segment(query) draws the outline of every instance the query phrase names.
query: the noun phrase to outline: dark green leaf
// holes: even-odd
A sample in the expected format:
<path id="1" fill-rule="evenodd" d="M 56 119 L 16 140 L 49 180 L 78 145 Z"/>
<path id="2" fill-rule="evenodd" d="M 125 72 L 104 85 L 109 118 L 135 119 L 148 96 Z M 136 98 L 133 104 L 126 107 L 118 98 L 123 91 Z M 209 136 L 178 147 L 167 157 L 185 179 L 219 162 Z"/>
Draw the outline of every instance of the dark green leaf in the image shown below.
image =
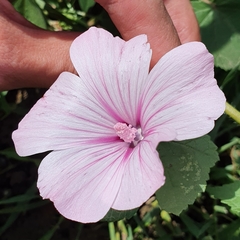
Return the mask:
<path id="1" fill-rule="evenodd" d="M 23 202 L 27 202 L 33 199 L 39 198 L 39 196 L 37 195 L 24 194 L 22 195 L 14 196 L 14 197 L 3 200 L 0 200 L 0 205 L 5 204 L 19 203 Z"/>
<path id="2" fill-rule="evenodd" d="M 112 222 L 114 221 L 118 221 L 124 218 L 130 219 L 128 218 L 130 218 L 137 212 L 138 208 L 134 209 L 125 211 L 120 211 L 112 209 L 111 208 L 102 220 L 103 221 Z"/>
<path id="3" fill-rule="evenodd" d="M 9 105 L 5 98 L 5 92 L 0 92 L 0 119 L 4 119 L 6 116 L 10 114 L 13 109 L 13 107 Z"/>
<path id="4" fill-rule="evenodd" d="M 209 136 L 203 136 L 203 137 L 191 140 L 176 142 L 160 143 L 158 147 L 159 154 L 164 166 L 166 181 L 165 185 L 156 192 L 157 199 L 161 208 L 169 212 L 179 215 L 188 205 L 193 203 L 197 196 L 204 189 L 202 189 L 209 177 L 210 168 L 218 161 L 218 155 L 216 151 L 216 147 L 211 141 Z"/>
<path id="5" fill-rule="evenodd" d="M 0 237 L 3 233 L 4 232 L 8 229 L 8 228 L 12 226 L 16 219 L 18 218 L 19 214 L 20 213 L 14 213 L 10 214 L 5 222 L 0 228 Z"/>
<path id="6" fill-rule="evenodd" d="M 5 149 L 1 151 L 0 150 L 0 154 L 10 159 L 12 159 L 24 162 L 32 162 L 38 166 L 40 162 L 38 159 L 36 159 L 29 157 L 20 157 L 13 148 L 8 148 L 10 149 Z"/>
<path id="7" fill-rule="evenodd" d="M 30 203 L 26 204 L 18 205 L 14 207 L 8 207 L 1 209 L 0 210 L 0 214 L 6 214 L 13 213 L 17 213 L 26 211 L 40 207 L 47 204 L 49 202 L 47 201 L 37 201 L 39 202 Z"/>
<path id="8" fill-rule="evenodd" d="M 240 227 L 239 229 L 240 223 L 240 218 L 237 219 L 231 223 L 226 226 L 218 235 L 218 240 L 239 240 L 240 232 Z"/>
<path id="9" fill-rule="evenodd" d="M 58 230 L 61 223 L 64 219 L 63 217 L 60 217 L 56 225 L 51 228 L 48 232 L 43 235 L 45 236 L 43 236 L 38 240 L 51 240 L 53 235 L 54 235 L 54 233 Z"/>
<path id="10" fill-rule="evenodd" d="M 78 0 L 79 2 L 79 4 L 81 8 L 84 12 L 88 12 L 89 9 L 93 6 L 94 6 L 95 2 L 94 0 Z"/>
<path id="11" fill-rule="evenodd" d="M 191 218 L 183 211 L 180 216 L 181 219 L 191 233 L 198 239 L 213 223 L 213 219 L 209 219 L 209 220 L 202 223 L 201 224 L 195 221 Z"/>

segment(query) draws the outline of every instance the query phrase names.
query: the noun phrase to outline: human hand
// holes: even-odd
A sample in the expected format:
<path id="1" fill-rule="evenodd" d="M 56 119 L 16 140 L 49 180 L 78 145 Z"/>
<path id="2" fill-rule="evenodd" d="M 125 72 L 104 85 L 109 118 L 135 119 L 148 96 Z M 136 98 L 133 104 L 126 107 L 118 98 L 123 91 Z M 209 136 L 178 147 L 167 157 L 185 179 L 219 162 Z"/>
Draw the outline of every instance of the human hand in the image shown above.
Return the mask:
<path id="1" fill-rule="evenodd" d="M 26 87 L 49 87 L 57 78 L 60 73 L 64 71 L 74 72 L 74 69 L 71 63 L 69 55 L 69 48 L 74 38 L 76 38 L 80 33 L 66 32 L 54 32 L 46 31 L 35 26 L 20 15 L 7 0 L 0 0 L 0 82 L 0 91 Z"/>
<path id="2" fill-rule="evenodd" d="M 60 73 L 64 71 L 75 72 L 69 57 L 69 48 L 73 39 L 77 37 L 80 33 L 68 32 L 51 32 L 40 29 L 30 23 L 14 10 L 11 4 L 6 0 L 0 0 L 0 24 L 2 27 L 0 30 L 0 91 L 24 87 L 49 87 L 57 78 Z M 127 40 L 135 36 L 143 33 L 148 35 L 148 39 L 153 50 L 153 54 L 151 67 L 168 51 L 182 43 L 195 40 L 200 40 L 198 26 L 192 9 L 189 0 L 176 1 L 164 0 L 134 0 L 130 1 L 124 0 L 119 1 L 113 0 L 97 0 L 107 11 L 124 39 Z"/>

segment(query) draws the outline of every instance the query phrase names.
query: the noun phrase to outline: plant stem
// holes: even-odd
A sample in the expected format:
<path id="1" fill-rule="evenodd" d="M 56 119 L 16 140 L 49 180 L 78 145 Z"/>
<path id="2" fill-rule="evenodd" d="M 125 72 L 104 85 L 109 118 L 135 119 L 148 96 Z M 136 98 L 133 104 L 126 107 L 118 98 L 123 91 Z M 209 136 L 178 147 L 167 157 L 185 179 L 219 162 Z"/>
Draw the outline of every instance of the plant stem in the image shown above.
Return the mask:
<path id="1" fill-rule="evenodd" d="M 113 222 L 109 222 L 108 224 L 109 232 L 110 240 L 115 240 L 116 239 L 115 236 L 115 227 Z"/>
<path id="2" fill-rule="evenodd" d="M 235 121 L 239 124 L 240 124 L 240 112 L 235 108 L 227 102 L 226 101 L 226 106 L 225 113 Z"/>

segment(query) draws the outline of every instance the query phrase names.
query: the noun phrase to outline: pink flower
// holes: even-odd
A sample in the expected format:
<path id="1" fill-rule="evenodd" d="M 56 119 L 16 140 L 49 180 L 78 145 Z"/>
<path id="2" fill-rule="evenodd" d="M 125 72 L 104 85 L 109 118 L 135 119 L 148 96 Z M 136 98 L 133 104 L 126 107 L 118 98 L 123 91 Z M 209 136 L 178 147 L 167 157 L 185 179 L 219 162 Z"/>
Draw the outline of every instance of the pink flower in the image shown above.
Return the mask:
<path id="1" fill-rule="evenodd" d="M 214 127 L 214 121 L 223 113 L 225 106 L 225 98 L 214 79 L 213 64 L 213 58 L 202 43 L 198 42 L 187 43 L 176 48 L 166 54 L 149 73 L 149 67 L 151 56 L 151 51 L 145 35 L 138 36 L 126 42 L 102 29 L 92 28 L 75 39 L 70 50 L 70 57 L 80 77 L 67 72 L 62 73 L 57 80 L 20 123 L 18 129 L 12 134 L 17 153 L 22 156 L 34 154 L 51 150 L 41 163 L 39 169 L 39 176 L 37 185 L 43 198 L 49 198 L 61 214 L 67 218 L 82 222 L 95 222 L 103 218 L 110 208 L 118 210 L 126 210 L 138 207 L 142 204 L 162 186 L 165 180 L 163 167 L 156 148 L 160 141 L 177 141 L 199 137 L 209 132 Z"/>

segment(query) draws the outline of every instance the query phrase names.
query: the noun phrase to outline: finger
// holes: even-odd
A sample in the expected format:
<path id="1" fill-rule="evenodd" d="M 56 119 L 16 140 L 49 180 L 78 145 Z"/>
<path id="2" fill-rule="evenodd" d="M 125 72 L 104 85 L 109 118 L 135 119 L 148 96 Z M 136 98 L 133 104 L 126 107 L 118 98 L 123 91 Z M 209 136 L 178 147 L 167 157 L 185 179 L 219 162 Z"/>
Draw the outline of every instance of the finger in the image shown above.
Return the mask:
<path id="1" fill-rule="evenodd" d="M 162 0 L 120 0 L 97 0 L 98 3 L 102 5 L 109 14 L 111 18 L 121 34 L 124 40 L 128 40 L 133 37 L 140 34 L 147 34 L 149 42 L 153 51 L 151 66 L 154 66 L 157 61 L 167 52 L 181 44 L 174 26 L 165 8 Z"/>
<path id="2" fill-rule="evenodd" d="M 200 35 L 199 26 L 195 15 L 190 2 L 189 0 L 183 0 L 179 1 L 173 0 L 164 0 L 164 3 L 167 10 L 169 14 L 178 33 L 181 43 L 184 43 L 194 41 L 200 41 L 201 39 Z"/>

